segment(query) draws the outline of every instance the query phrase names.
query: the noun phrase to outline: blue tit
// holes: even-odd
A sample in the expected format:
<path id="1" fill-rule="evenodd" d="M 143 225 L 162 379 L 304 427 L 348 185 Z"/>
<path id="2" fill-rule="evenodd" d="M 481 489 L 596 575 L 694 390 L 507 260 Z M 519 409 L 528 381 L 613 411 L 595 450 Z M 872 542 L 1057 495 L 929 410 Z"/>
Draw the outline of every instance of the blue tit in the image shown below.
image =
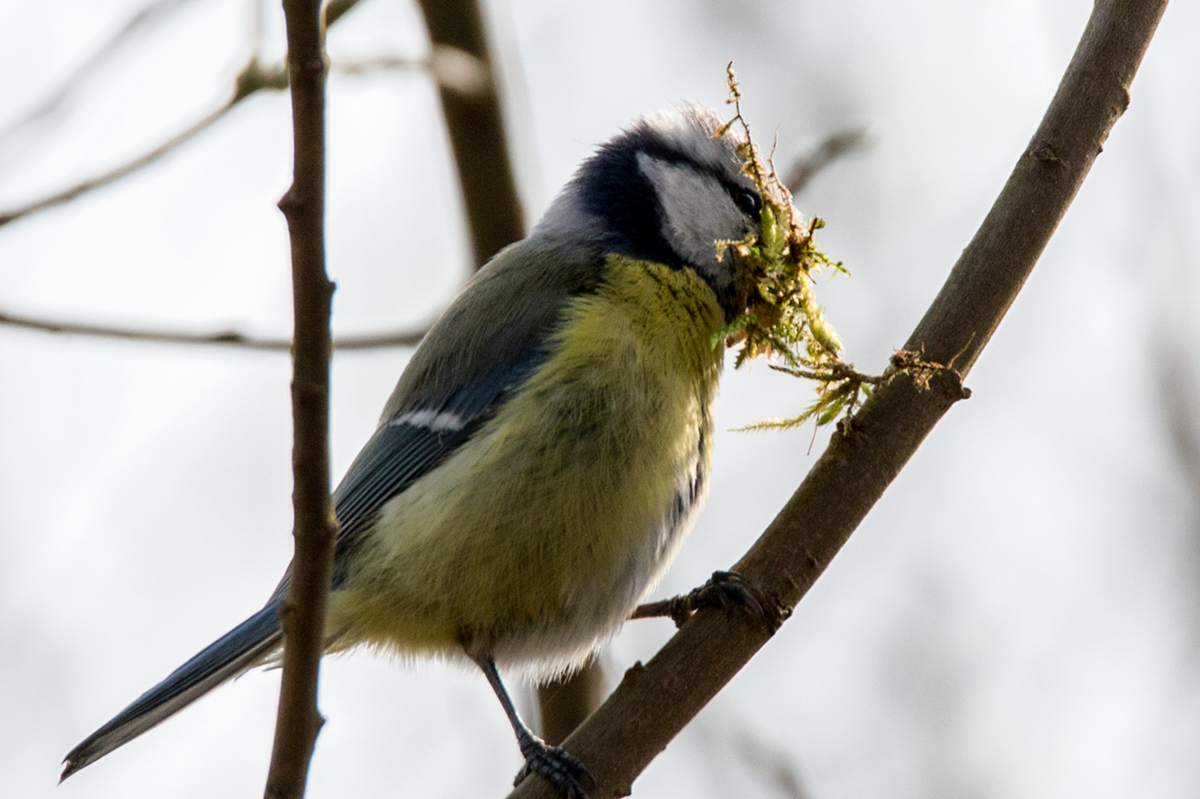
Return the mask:
<path id="1" fill-rule="evenodd" d="M 586 159 L 527 238 L 502 250 L 471 279 L 429 332 L 406 367 L 377 427 L 333 494 L 339 527 L 326 633 L 327 653 L 365 646 L 411 656 L 433 656 L 475 663 L 484 671 L 516 733 L 527 772 L 545 775 L 567 796 L 582 796 L 582 764 L 560 749 L 547 747 L 520 720 L 499 679 L 498 665 L 542 679 L 577 668 L 615 634 L 674 558 L 709 487 L 713 403 L 724 350 L 712 337 L 738 314 L 739 279 L 732 250 L 717 258 L 716 240 L 738 240 L 759 229 L 761 197 L 742 169 L 733 134 L 712 138 L 721 121 L 713 112 L 690 106 L 641 118 Z M 192 658 L 77 746 L 65 758 L 64 778 L 155 726 L 217 686 L 279 656 L 281 636 L 277 612 L 290 584 L 286 574 L 265 607 Z"/>

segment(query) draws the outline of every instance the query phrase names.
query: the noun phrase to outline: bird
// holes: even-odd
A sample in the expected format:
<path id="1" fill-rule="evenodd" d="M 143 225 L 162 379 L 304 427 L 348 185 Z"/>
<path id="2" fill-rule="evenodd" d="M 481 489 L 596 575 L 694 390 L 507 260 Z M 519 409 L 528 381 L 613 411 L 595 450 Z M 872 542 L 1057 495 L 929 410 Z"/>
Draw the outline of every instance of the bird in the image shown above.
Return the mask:
<path id="1" fill-rule="evenodd" d="M 588 156 L 526 237 L 500 251 L 467 282 L 416 348 L 370 437 L 332 494 L 339 530 L 325 633 L 325 653 L 368 647 L 411 657 L 432 656 L 479 666 L 514 729 L 525 764 L 514 784 L 535 773 L 549 780 L 568 799 L 586 798 L 587 767 L 571 754 L 542 742 L 519 717 L 499 675 L 500 668 L 543 680 L 579 667 L 612 637 L 662 577 L 694 522 L 709 487 L 713 439 L 712 406 L 723 364 L 723 330 L 742 310 L 746 293 L 734 249 L 717 245 L 761 231 L 762 190 L 744 170 L 740 142 L 713 110 L 686 103 L 638 118 Z M 63 780 L 165 720 L 216 687 L 255 667 L 277 663 L 282 644 L 278 611 L 288 591 L 290 567 L 265 606 L 171 673 L 70 751 L 64 760 Z"/>

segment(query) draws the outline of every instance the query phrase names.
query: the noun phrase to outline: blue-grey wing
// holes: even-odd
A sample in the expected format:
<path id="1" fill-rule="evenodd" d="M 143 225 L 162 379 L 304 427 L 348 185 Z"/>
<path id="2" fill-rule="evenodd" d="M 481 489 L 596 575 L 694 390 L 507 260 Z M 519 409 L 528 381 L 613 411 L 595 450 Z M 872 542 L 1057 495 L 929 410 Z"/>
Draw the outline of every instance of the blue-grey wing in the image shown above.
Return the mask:
<path id="1" fill-rule="evenodd" d="M 594 291 L 601 279 L 603 260 L 597 253 L 566 254 L 562 249 L 523 242 L 507 248 L 477 274 L 432 328 L 409 363 L 385 409 L 379 427 L 352 464 L 332 497 L 340 528 L 335 564 L 334 588 L 343 580 L 347 554 L 372 524 L 383 505 L 441 463 L 471 437 L 548 357 L 564 310 L 572 298 Z M 289 578 L 285 577 L 271 598 L 283 596 Z"/>
<path id="2" fill-rule="evenodd" d="M 339 553 L 352 546 L 371 523 L 382 506 L 440 463 L 471 437 L 479 427 L 492 417 L 505 400 L 545 358 L 545 349 L 537 347 L 519 353 L 469 383 L 455 388 L 448 396 L 423 398 L 384 420 L 352 464 L 334 494 L 335 512 L 341 528 L 337 543 Z"/>
<path id="3" fill-rule="evenodd" d="M 335 511 L 342 527 L 337 544 L 342 570 L 349 552 L 375 518 L 381 506 L 440 464 L 477 431 L 550 354 L 555 331 L 571 298 L 596 289 L 604 263 L 599 254 L 525 241 L 508 248 L 481 270 L 434 326 L 413 357 L 388 403 L 378 429 L 360 453 L 333 495 Z M 65 759 L 64 778 L 169 717 L 219 684 L 256 665 L 280 645 L 278 608 L 289 583 L 290 569 L 264 608 L 187 662 L 75 748 Z M 335 564 L 334 586 L 342 577 Z"/>

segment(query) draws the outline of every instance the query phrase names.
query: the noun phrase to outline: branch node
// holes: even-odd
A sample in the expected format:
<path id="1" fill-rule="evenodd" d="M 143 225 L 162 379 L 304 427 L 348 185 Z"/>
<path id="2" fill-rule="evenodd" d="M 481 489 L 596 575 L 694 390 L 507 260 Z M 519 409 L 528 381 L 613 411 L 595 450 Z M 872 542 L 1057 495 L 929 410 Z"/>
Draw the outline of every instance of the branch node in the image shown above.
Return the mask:
<path id="1" fill-rule="evenodd" d="M 1061 157 L 1050 143 L 1046 142 L 1042 142 L 1031 147 L 1029 154 L 1035 161 L 1050 163 L 1064 167 L 1067 165 L 1065 160 Z"/>
<path id="2" fill-rule="evenodd" d="M 902 349 L 895 352 L 890 360 L 893 374 L 900 373 L 908 374 L 913 380 L 915 386 L 921 391 L 929 391 L 933 379 L 940 375 L 950 376 L 951 394 L 957 394 L 956 399 L 967 399 L 971 394 L 963 384 L 963 378 L 960 372 L 952 366 L 948 366 L 925 360 L 922 353 Z"/>
<path id="3" fill-rule="evenodd" d="M 641 675 L 645 668 L 642 662 L 639 660 L 629 667 L 624 673 L 621 684 L 631 686 Z"/>
<path id="4" fill-rule="evenodd" d="M 277 614 L 280 620 L 281 627 L 285 632 L 292 622 L 296 614 L 296 607 L 295 603 L 289 600 L 285 600 L 278 606 Z"/>
<path id="5" fill-rule="evenodd" d="M 327 70 L 328 66 L 328 59 L 323 57 L 321 58 L 313 58 L 302 60 L 290 60 L 292 68 L 298 71 L 310 72 L 314 75 L 319 76 L 324 74 Z"/>
<path id="6" fill-rule="evenodd" d="M 277 203 L 277 206 L 286 218 L 290 218 L 297 213 L 303 203 L 299 197 L 294 183 L 287 190 Z"/>
<path id="7" fill-rule="evenodd" d="M 237 331 L 229 330 L 216 333 L 211 336 L 211 341 L 215 343 L 228 343 L 232 344 L 241 343 L 246 340 L 245 336 Z"/>
<path id="8" fill-rule="evenodd" d="M 765 613 L 764 618 L 769 626 L 769 632 L 773 636 L 788 618 L 792 615 L 793 607 L 784 602 L 774 592 L 763 592 L 762 597 L 765 601 L 764 606 Z"/>
<path id="9" fill-rule="evenodd" d="M 860 427 L 856 422 L 856 415 L 843 415 L 836 423 L 836 434 L 840 435 L 846 438 L 858 437 L 862 435 Z"/>
<path id="10" fill-rule="evenodd" d="M 428 62 L 429 67 L 440 88 L 457 95 L 465 100 L 484 100 L 492 97 L 495 90 L 493 78 L 487 62 L 460 48 L 445 44 L 433 44 Z"/>
<path id="11" fill-rule="evenodd" d="M 260 90 L 266 89 L 282 90 L 288 88 L 288 75 L 286 69 L 275 67 L 268 71 L 263 69 L 256 55 L 247 64 L 236 78 L 234 93 L 230 101 L 231 105 L 237 103 Z"/>

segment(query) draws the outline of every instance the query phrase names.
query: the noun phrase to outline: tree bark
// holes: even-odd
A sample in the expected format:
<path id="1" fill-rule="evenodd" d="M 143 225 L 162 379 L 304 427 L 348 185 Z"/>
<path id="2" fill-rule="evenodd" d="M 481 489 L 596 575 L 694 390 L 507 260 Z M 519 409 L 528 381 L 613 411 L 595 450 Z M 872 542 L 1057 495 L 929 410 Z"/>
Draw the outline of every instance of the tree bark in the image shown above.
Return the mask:
<path id="1" fill-rule="evenodd" d="M 295 549 L 288 595 L 279 612 L 284 638 L 283 673 L 273 752 L 265 792 L 266 799 L 299 799 L 303 796 L 312 752 L 323 720 L 317 708 L 317 689 L 320 659 L 324 644 L 325 615 L 332 572 L 336 524 L 331 501 L 328 444 L 329 376 L 331 341 L 329 324 L 333 287 L 326 274 L 324 258 L 325 88 L 326 64 L 324 56 L 320 0 L 284 0 L 288 46 L 288 67 L 293 110 L 294 182 L 279 203 L 289 227 L 293 275 L 294 331 L 292 397 L 293 413 L 294 537 Z"/>

